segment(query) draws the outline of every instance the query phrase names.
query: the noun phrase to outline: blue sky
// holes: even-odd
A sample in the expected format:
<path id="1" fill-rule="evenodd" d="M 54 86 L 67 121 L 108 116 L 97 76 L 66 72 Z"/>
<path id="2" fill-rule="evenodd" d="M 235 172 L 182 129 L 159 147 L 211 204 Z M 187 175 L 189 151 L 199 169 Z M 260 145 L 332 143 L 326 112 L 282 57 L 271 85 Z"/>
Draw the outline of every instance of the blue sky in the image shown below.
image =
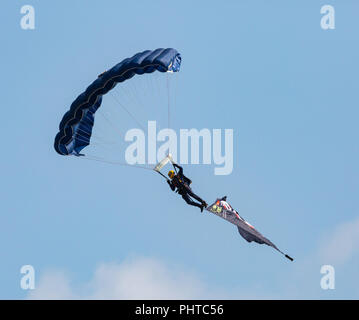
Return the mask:
<path id="1" fill-rule="evenodd" d="M 358 189 L 359 173 L 358 124 L 358 21 L 359 6 L 356 0 L 338 1 L 182 1 L 179 5 L 169 1 L 123 1 L 107 0 L 105 4 L 86 1 L 28 1 L 35 8 L 36 30 L 22 30 L 20 9 L 24 1 L 2 1 L 0 13 L 2 48 L 2 158 L 0 220 L 0 299 L 47 298 L 139 298 L 143 297 L 178 298 L 359 299 L 359 242 Z M 183 58 L 176 109 L 172 111 L 173 128 L 230 128 L 234 130 L 234 170 L 229 176 L 215 176 L 211 165 L 187 165 L 184 170 L 192 178 L 194 190 L 209 202 L 226 193 L 233 206 L 260 231 L 296 259 L 292 264 L 269 247 L 245 243 L 234 227 L 215 217 L 187 206 L 155 173 L 60 156 L 53 150 L 53 141 L 61 118 L 72 102 L 103 70 L 140 51 L 159 47 L 175 47 Z M 20 288 L 20 267 L 31 264 L 36 271 L 36 289 L 30 293 Z M 335 30 L 322 30 L 320 9 L 325 3 L 335 7 Z M 321 290 L 321 265 L 332 265 L 335 269 L 335 290 Z"/>

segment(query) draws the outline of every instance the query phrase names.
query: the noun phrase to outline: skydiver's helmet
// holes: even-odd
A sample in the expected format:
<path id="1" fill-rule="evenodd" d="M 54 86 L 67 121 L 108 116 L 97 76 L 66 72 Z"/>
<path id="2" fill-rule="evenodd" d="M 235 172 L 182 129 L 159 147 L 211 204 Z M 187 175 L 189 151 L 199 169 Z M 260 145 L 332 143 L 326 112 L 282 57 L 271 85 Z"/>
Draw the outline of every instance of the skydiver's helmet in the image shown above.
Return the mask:
<path id="1" fill-rule="evenodd" d="M 172 170 L 171 169 L 168 173 L 169 178 L 172 179 L 174 178 L 175 174 L 176 173 Z"/>

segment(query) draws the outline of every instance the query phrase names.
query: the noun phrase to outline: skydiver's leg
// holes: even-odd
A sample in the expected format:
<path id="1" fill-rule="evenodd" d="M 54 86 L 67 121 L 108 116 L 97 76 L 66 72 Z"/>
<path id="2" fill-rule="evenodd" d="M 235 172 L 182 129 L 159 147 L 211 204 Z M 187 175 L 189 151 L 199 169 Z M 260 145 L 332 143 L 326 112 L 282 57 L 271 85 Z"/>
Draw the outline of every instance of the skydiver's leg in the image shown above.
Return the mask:
<path id="1" fill-rule="evenodd" d="M 182 193 L 182 197 L 186 202 L 187 204 L 201 208 L 202 206 L 202 205 L 195 202 L 191 199 L 187 193 L 183 194 Z"/>
<path id="2" fill-rule="evenodd" d="M 206 204 L 204 200 L 203 200 L 192 191 L 193 190 L 189 188 L 185 191 L 187 191 L 187 194 L 193 198 L 198 201 L 202 204 Z"/>

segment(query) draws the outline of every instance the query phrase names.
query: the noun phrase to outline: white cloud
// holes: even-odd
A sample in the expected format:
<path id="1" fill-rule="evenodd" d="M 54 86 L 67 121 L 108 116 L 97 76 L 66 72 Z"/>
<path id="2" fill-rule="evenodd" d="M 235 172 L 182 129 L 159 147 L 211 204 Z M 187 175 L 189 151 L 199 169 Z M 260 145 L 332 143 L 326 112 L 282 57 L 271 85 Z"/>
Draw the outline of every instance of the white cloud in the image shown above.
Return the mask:
<path id="1" fill-rule="evenodd" d="M 74 299 L 77 297 L 73 293 L 71 289 L 68 276 L 64 272 L 56 270 L 52 270 L 44 273 L 39 282 L 39 286 L 35 285 L 35 289 L 30 291 L 28 299 L 50 299 L 54 300 L 69 299 Z"/>
<path id="2" fill-rule="evenodd" d="M 193 299 L 200 298 L 205 292 L 203 286 L 196 276 L 189 272 L 185 272 L 178 270 L 173 270 L 158 260 L 151 258 L 138 258 L 131 261 L 127 261 L 121 264 L 103 264 L 98 267 L 91 283 L 94 292 L 90 297 L 97 299 Z"/>
<path id="3" fill-rule="evenodd" d="M 210 298 L 207 291 L 202 283 L 197 276 L 189 271 L 180 270 L 166 265 L 161 261 L 151 258 L 138 258 L 129 260 L 120 264 L 112 263 L 103 263 L 96 269 L 93 278 L 87 283 L 79 288 L 72 287 L 68 277 L 63 272 L 57 271 L 49 271 L 44 273 L 40 278 L 37 286 L 28 296 L 29 299 L 199 299 Z"/>
<path id="4" fill-rule="evenodd" d="M 284 277 L 285 281 L 279 285 L 280 293 L 264 288 L 262 284 L 255 283 L 249 288 L 239 287 L 238 283 L 232 288 L 220 288 L 207 285 L 199 275 L 187 269 L 169 265 L 157 259 L 138 257 L 126 260 L 120 263 L 102 263 L 97 267 L 91 280 L 84 284 L 76 287 L 70 283 L 70 277 L 61 271 L 48 271 L 42 274 L 36 282 L 36 288 L 28 295 L 28 299 L 259 299 L 296 298 L 300 297 L 309 298 L 314 298 L 318 296 L 320 274 L 318 265 L 323 264 L 337 265 L 344 264 L 354 257 L 359 251 L 359 218 L 349 222 L 343 223 L 327 236 L 326 240 L 308 258 L 297 261 L 292 274 Z"/>
<path id="5" fill-rule="evenodd" d="M 347 262 L 357 254 L 359 253 L 359 218 L 357 218 L 353 221 L 344 223 L 338 226 L 334 231 L 324 242 L 321 247 L 319 251 L 320 260 L 325 262 L 325 263 L 334 265 L 339 264 L 343 264 Z"/>

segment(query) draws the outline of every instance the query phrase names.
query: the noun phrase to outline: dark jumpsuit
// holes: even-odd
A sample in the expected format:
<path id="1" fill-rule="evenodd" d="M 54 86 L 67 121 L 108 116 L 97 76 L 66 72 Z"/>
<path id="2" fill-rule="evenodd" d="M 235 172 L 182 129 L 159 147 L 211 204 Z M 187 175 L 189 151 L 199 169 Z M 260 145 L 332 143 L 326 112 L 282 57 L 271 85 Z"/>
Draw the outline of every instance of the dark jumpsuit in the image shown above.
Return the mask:
<path id="1" fill-rule="evenodd" d="M 168 179 L 168 183 L 174 192 L 177 187 L 177 191 L 182 197 L 186 202 L 187 204 L 201 208 L 204 202 L 200 197 L 195 194 L 189 186 L 190 185 L 192 181 L 183 174 L 183 168 L 176 164 L 172 164 L 180 170 L 178 172 L 170 182 Z M 193 201 L 190 197 L 194 198 L 195 199 L 200 202 L 200 204 Z"/>

